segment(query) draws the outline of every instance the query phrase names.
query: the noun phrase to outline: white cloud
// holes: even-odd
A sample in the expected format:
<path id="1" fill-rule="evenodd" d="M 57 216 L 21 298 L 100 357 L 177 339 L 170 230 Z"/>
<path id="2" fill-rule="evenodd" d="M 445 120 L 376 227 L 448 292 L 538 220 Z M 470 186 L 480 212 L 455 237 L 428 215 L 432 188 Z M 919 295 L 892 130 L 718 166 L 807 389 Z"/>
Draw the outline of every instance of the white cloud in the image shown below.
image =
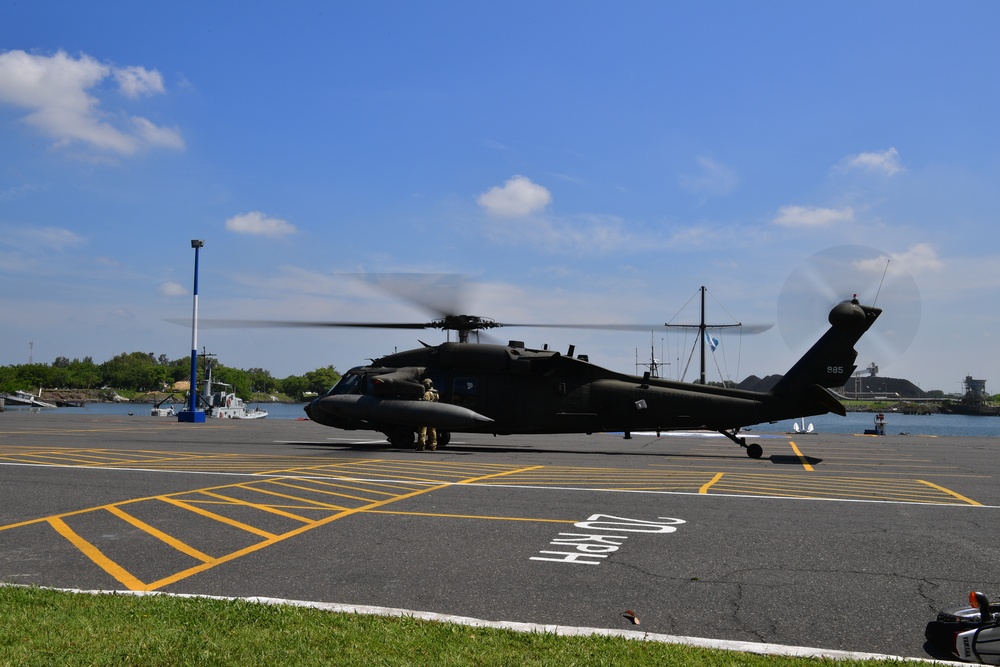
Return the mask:
<path id="1" fill-rule="evenodd" d="M 552 200 L 551 193 L 544 187 L 534 183 L 527 177 L 515 175 L 501 186 L 495 186 L 478 197 L 477 202 L 491 215 L 499 217 L 522 217 L 545 209 Z"/>
<path id="2" fill-rule="evenodd" d="M 184 148 L 184 142 L 179 130 L 175 128 L 166 128 L 157 126 L 143 117 L 132 117 L 131 123 L 135 131 L 136 136 L 140 137 L 145 143 L 151 146 L 159 146 L 176 149 L 180 150 Z"/>
<path id="3" fill-rule="evenodd" d="M 838 165 L 841 170 L 858 169 L 867 171 L 878 172 L 891 176 L 905 170 L 900 163 L 899 154 L 896 148 L 890 148 L 881 152 L 866 152 L 846 157 Z"/>
<path id="4" fill-rule="evenodd" d="M 33 238 L 36 242 L 44 247 L 54 249 L 61 249 L 76 246 L 85 242 L 83 238 L 77 234 L 67 229 L 51 227 L 47 227 L 29 232 L 29 236 Z"/>
<path id="5" fill-rule="evenodd" d="M 28 253 L 46 253 L 78 246 L 87 242 L 85 238 L 68 229 L 55 227 L 44 227 L 40 228 L 20 226 L 0 226 L 0 244 Z"/>
<path id="6" fill-rule="evenodd" d="M 103 112 L 100 100 L 88 92 L 110 76 L 114 76 L 122 93 L 131 98 L 165 92 L 159 72 L 139 67 L 118 68 L 103 64 L 85 54 L 76 59 L 61 51 L 52 56 L 32 55 L 20 49 L 0 53 L 0 103 L 30 110 L 24 120 L 39 131 L 53 138 L 60 147 L 80 141 L 97 149 L 128 155 L 148 147 L 183 148 L 183 141 L 177 129 L 159 128 L 149 120 L 139 117 L 128 118 Z"/>
<path id="7" fill-rule="evenodd" d="M 187 295 L 189 292 L 187 288 L 175 281 L 165 281 L 158 286 L 158 294 L 169 297 Z"/>
<path id="8" fill-rule="evenodd" d="M 295 226 L 283 219 L 271 218 L 260 212 L 256 211 L 238 215 L 226 220 L 225 226 L 228 231 L 245 234 L 268 236 L 282 236 L 292 234 L 297 231 Z"/>
<path id="9" fill-rule="evenodd" d="M 904 269 L 915 275 L 925 274 L 929 272 L 939 272 L 945 268 L 945 262 L 938 257 L 937 252 L 933 245 L 926 243 L 922 243 L 913 246 L 903 253 L 895 254 L 891 257 Z"/>
<path id="10" fill-rule="evenodd" d="M 692 193 L 719 196 L 727 194 L 737 187 L 739 180 L 737 174 L 730 168 L 707 157 L 697 157 L 698 166 L 700 167 L 700 173 L 693 175 L 685 175 L 681 177 L 681 187 Z"/>
<path id="11" fill-rule="evenodd" d="M 132 66 L 114 70 L 114 75 L 121 91 L 125 96 L 134 99 L 144 95 L 148 96 L 156 93 L 165 93 L 162 76 L 157 70 L 150 70 L 137 66 Z"/>
<path id="12" fill-rule="evenodd" d="M 0 191 L 0 202 L 7 201 L 13 201 L 30 195 L 40 191 L 42 189 L 40 186 L 27 184 L 23 184 L 23 185 L 11 187 L 5 190 Z"/>
<path id="13" fill-rule="evenodd" d="M 826 227 L 841 222 L 848 222 L 853 221 L 855 216 L 853 208 L 847 207 L 841 209 L 798 206 L 792 205 L 779 208 L 778 214 L 771 222 L 776 225 L 792 228 L 813 228 Z"/>
<path id="14" fill-rule="evenodd" d="M 855 261 L 851 264 L 855 270 L 868 274 L 878 276 L 884 273 L 888 276 L 905 275 L 913 276 L 939 272 L 946 268 L 946 263 L 940 259 L 934 246 L 928 243 L 920 243 L 912 246 L 904 252 L 882 254 Z"/>

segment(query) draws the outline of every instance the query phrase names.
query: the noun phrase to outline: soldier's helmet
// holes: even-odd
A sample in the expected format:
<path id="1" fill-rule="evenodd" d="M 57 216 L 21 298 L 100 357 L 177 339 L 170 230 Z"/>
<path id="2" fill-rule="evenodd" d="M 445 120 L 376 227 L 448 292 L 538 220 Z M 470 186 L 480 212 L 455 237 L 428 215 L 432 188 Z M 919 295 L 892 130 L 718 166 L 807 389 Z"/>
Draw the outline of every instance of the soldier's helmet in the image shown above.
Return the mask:
<path id="1" fill-rule="evenodd" d="M 432 380 L 429 378 L 425 378 L 422 383 L 424 387 L 429 388 L 433 386 Z"/>

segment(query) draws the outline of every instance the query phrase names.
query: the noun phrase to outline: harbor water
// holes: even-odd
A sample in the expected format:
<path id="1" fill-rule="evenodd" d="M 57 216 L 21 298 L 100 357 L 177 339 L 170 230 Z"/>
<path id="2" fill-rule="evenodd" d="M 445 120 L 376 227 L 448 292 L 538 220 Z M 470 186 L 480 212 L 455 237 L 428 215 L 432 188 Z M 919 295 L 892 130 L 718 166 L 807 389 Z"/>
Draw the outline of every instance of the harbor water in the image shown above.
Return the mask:
<path id="1" fill-rule="evenodd" d="M 986 437 L 1000 437 L 1000 416 L 973 416 L 940 414 L 914 415 L 885 412 L 885 435 L 905 434 L 935 436 Z M 846 417 L 830 414 L 808 417 L 803 420 L 790 420 L 768 424 L 761 424 L 745 429 L 751 432 L 792 433 L 796 425 L 802 430 L 811 424 L 815 433 L 862 434 L 867 430 L 874 428 L 875 413 L 848 413 Z M 148 417 L 152 406 L 148 404 L 112 403 L 91 403 L 80 407 L 44 409 L 7 406 L 7 411 L 33 411 L 42 414 L 62 414 L 128 416 L 141 416 Z M 304 403 L 260 403 L 259 407 L 269 412 L 267 419 L 278 420 L 305 419 Z M 175 404 L 175 410 L 183 409 L 183 405 Z M 156 419 L 176 419 L 169 417 L 159 417 Z"/>

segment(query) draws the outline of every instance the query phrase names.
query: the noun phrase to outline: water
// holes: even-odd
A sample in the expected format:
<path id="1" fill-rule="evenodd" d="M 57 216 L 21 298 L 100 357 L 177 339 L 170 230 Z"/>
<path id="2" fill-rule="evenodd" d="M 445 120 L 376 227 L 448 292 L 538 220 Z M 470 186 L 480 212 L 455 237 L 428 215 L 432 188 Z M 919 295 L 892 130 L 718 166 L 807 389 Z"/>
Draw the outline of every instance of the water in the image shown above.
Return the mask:
<path id="1" fill-rule="evenodd" d="M 151 404 L 113 403 L 88 403 L 81 407 L 70 407 L 40 410 L 42 413 L 83 415 L 94 416 L 108 415 L 119 416 L 150 416 Z M 269 413 L 267 419 L 292 420 L 306 417 L 304 411 L 305 403 L 294 403 L 290 404 L 261 402 L 261 403 L 248 403 L 247 408 L 260 407 Z M 38 408 L 7 406 L 6 410 L 12 412 L 38 411 Z M 175 412 L 185 409 L 186 405 L 174 403 Z M 168 417 L 158 417 L 164 420 L 175 419 Z"/>
<path id="2" fill-rule="evenodd" d="M 974 416 L 935 414 L 923 415 L 909 415 L 886 412 L 885 435 L 895 435 L 899 433 L 939 436 L 984 437 L 1000 437 L 1000 416 Z M 865 430 L 874 428 L 874 413 L 849 413 L 846 417 L 829 414 L 805 418 L 805 425 L 812 424 L 817 433 L 863 434 Z M 80 408 L 61 408 L 42 410 L 43 413 L 84 415 L 149 416 L 151 405 L 139 404 L 90 403 Z M 305 418 L 304 403 L 261 403 L 258 405 L 269 413 L 267 419 L 280 420 L 291 420 Z M 751 428 L 751 432 L 792 432 L 795 423 L 803 424 L 801 420 L 789 420 L 770 424 L 761 424 Z M 34 410 L 30 408 L 7 406 L 10 412 Z M 175 409 L 182 409 L 181 405 L 175 404 Z M 175 419 L 167 416 L 159 419 Z"/>
<path id="3" fill-rule="evenodd" d="M 941 436 L 984 437 L 1000 437 L 1000 416 L 974 416 L 941 414 L 913 415 L 885 412 L 885 435 L 910 434 Z M 848 413 L 845 417 L 829 414 L 805 418 L 806 427 L 811 423 L 817 433 L 863 434 L 866 429 L 874 429 L 875 413 L 862 413 Z M 790 420 L 771 424 L 763 424 L 754 427 L 750 430 L 765 431 L 792 432 L 796 422 L 802 428 L 802 420 Z"/>

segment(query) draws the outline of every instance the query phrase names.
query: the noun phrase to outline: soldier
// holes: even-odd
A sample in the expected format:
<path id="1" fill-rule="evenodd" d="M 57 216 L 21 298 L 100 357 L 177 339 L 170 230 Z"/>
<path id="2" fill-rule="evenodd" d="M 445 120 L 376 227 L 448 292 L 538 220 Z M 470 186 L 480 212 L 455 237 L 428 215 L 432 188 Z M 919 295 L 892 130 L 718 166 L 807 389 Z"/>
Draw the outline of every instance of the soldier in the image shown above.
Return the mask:
<path id="1" fill-rule="evenodd" d="M 432 426 L 420 426 L 418 433 L 418 442 L 416 448 L 417 451 L 423 451 L 429 446 L 430 451 L 435 451 L 437 444 L 437 437 L 436 428 Z M 424 393 L 421 400 L 437 402 L 439 400 L 438 391 L 434 388 L 431 378 L 423 379 Z"/>

